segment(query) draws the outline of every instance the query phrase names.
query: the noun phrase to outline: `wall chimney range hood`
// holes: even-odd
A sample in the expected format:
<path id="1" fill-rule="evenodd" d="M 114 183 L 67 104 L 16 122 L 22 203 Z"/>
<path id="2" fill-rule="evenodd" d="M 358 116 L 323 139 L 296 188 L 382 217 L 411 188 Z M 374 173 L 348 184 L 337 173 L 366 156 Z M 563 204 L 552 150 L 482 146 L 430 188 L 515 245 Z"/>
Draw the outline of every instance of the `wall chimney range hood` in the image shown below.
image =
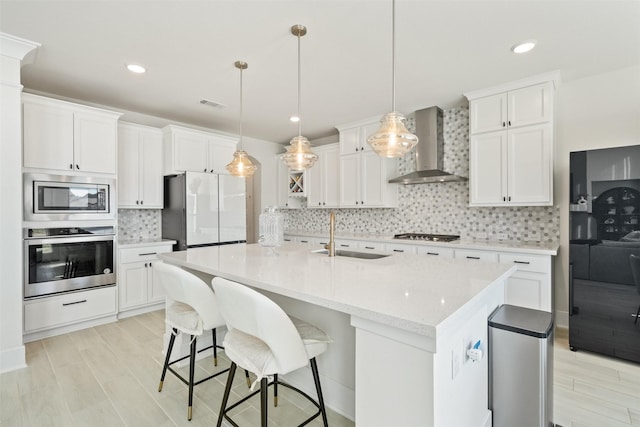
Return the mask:
<path id="1" fill-rule="evenodd" d="M 424 109 L 415 111 L 415 133 L 419 139 L 415 154 L 416 168 L 414 172 L 389 180 L 389 183 L 412 184 L 435 183 L 447 182 L 466 181 L 467 178 L 456 175 L 443 171 L 444 149 L 443 122 L 443 110 L 436 106 Z"/>

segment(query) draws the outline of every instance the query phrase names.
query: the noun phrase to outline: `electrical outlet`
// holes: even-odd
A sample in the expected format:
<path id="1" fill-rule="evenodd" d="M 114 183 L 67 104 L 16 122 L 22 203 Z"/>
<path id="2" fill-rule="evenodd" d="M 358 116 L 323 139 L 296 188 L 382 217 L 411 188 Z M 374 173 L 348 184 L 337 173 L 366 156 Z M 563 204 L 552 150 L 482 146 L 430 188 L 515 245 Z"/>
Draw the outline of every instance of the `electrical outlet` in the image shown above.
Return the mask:
<path id="1" fill-rule="evenodd" d="M 525 238 L 526 241 L 535 242 L 539 242 L 540 240 L 540 235 L 538 234 L 531 234 L 526 237 Z"/>
<path id="2" fill-rule="evenodd" d="M 486 239 L 487 237 L 487 233 L 485 232 L 476 232 L 475 238 L 476 237 L 478 239 Z"/>
<path id="3" fill-rule="evenodd" d="M 469 356 L 467 354 L 467 350 L 471 349 L 474 345 L 472 336 L 465 336 L 462 343 L 462 355 L 463 353 L 462 359 L 464 364 L 465 364 L 470 361 L 469 360 Z"/>
<path id="4" fill-rule="evenodd" d="M 498 232 L 496 235 L 497 239 L 500 240 L 507 240 L 508 238 L 508 237 L 507 233 L 503 232 Z"/>

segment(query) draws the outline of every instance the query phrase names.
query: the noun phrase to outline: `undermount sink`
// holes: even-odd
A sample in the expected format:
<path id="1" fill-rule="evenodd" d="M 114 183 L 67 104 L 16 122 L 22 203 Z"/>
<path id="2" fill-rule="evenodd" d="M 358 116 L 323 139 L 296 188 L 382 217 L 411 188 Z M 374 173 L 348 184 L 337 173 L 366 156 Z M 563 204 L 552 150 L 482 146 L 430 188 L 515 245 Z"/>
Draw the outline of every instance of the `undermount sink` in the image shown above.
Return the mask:
<path id="1" fill-rule="evenodd" d="M 390 256 L 390 254 L 371 253 L 367 252 L 362 252 L 347 250 L 338 249 L 334 252 L 336 256 L 340 256 L 347 257 L 363 259 L 377 259 Z M 328 249 L 320 249 L 312 251 L 314 253 L 328 255 Z"/>

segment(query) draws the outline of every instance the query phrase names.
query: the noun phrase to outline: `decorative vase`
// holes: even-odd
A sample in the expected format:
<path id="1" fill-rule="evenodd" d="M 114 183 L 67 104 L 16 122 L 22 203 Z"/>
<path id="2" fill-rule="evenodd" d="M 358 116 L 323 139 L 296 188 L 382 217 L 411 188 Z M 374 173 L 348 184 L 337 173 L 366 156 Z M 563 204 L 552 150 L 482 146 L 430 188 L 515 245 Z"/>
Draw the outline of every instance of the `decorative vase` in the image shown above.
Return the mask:
<path id="1" fill-rule="evenodd" d="M 265 208 L 264 212 L 259 215 L 259 238 L 258 242 L 260 245 L 269 249 L 271 253 L 275 253 L 275 249 L 283 244 L 284 238 L 284 226 L 283 215 L 276 211 L 276 207 L 270 206 Z"/>

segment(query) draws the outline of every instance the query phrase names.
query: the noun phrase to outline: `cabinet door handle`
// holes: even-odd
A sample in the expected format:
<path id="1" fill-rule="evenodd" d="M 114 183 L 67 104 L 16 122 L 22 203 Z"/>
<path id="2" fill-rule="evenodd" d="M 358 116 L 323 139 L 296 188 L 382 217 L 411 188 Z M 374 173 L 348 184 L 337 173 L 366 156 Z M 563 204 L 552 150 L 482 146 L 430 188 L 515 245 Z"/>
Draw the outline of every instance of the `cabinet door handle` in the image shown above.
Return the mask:
<path id="1" fill-rule="evenodd" d="M 341 247 L 347 247 L 347 248 L 351 246 L 347 244 L 340 244 Z"/>
<path id="2" fill-rule="evenodd" d="M 504 127 L 506 127 L 506 124 L 503 120 L 502 125 Z"/>
<path id="3" fill-rule="evenodd" d="M 437 256 L 439 255 L 439 253 L 429 252 L 425 253 L 428 255 L 432 255 Z"/>
<path id="4" fill-rule="evenodd" d="M 360 204 L 358 203 L 360 202 L 356 201 L 356 205 Z"/>
<path id="5" fill-rule="evenodd" d="M 141 205 L 143 205 L 143 201 L 141 199 L 140 204 Z"/>
<path id="6" fill-rule="evenodd" d="M 393 253 L 394 252 L 402 253 L 406 251 L 405 250 L 397 249 L 393 249 Z"/>
<path id="7" fill-rule="evenodd" d="M 86 303 L 88 301 L 85 299 L 83 300 L 81 300 L 73 302 L 67 303 L 63 303 L 62 306 L 68 306 L 82 303 Z"/>
<path id="8" fill-rule="evenodd" d="M 508 199 L 508 201 L 511 201 L 511 196 L 509 196 Z"/>
<path id="9" fill-rule="evenodd" d="M 206 174 L 207 170 L 206 167 L 205 169 L 204 167 L 203 172 L 205 172 Z"/>
<path id="10" fill-rule="evenodd" d="M 157 252 L 153 252 L 149 253 L 140 253 L 139 256 L 144 256 L 157 255 Z"/>
<path id="11" fill-rule="evenodd" d="M 509 119 L 508 124 L 508 126 L 511 126 L 511 123 Z"/>
<path id="12" fill-rule="evenodd" d="M 152 262 L 149 262 L 149 268 L 153 267 L 152 266 Z"/>
<path id="13" fill-rule="evenodd" d="M 467 260 L 468 259 L 480 260 L 480 257 L 474 256 L 466 256 Z"/>
<path id="14" fill-rule="evenodd" d="M 139 203 L 139 201 L 137 199 L 136 202 L 137 206 Z"/>
<path id="15" fill-rule="evenodd" d="M 507 202 L 506 201 L 506 197 L 503 196 L 503 201 Z"/>
<path id="16" fill-rule="evenodd" d="M 71 169 L 73 169 L 73 164 L 70 164 L 69 167 Z"/>
<path id="17" fill-rule="evenodd" d="M 307 240 L 300 240 L 301 243 L 309 243 L 309 241 Z"/>
<path id="18" fill-rule="evenodd" d="M 519 264 L 523 264 L 528 265 L 531 263 L 527 261 L 522 261 L 514 260 L 514 263 Z"/>
<path id="19" fill-rule="evenodd" d="M 365 246 L 365 249 L 371 249 L 372 250 L 376 248 L 369 246 Z"/>
<path id="20" fill-rule="evenodd" d="M 78 164 L 76 164 L 76 169 L 79 170 L 80 169 Z"/>

